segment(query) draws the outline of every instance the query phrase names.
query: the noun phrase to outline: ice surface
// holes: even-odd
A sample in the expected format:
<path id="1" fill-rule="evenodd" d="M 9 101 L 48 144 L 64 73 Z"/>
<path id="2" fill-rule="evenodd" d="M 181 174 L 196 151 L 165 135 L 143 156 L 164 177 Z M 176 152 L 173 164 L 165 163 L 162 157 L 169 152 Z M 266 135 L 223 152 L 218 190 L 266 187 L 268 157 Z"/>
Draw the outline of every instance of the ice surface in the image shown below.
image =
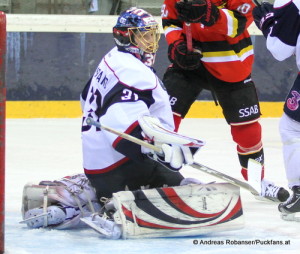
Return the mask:
<path id="1" fill-rule="evenodd" d="M 58 179 L 66 175 L 82 172 L 82 166 L 80 128 L 81 119 L 8 119 L 6 133 L 6 174 L 5 253 L 14 254 L 82 254 L 105 253 L 114 254 L 121 253 L 136 254 L 149 253 L 153 254 L 172 253 L 188 254 L 195 253 L 215 254 L 226 253 L 240 253 L 244 254 L 251 253 L 300 253 L 300 223 L 284 221 L 280 219 L 277 204 L 258 201 L 248 191 L 241 190 L 241 194 L 245 218 L 245 229 L 223 232 L 202 236 L 182 238 L 134 240 L 103 240 L 92 229 L 70 230 L 60 231 L 56 230 L 38 229 L 29 230 L 24 224 L 18 224 L 21 219 L 21 202 L 23 186 L 28 182 L 35 182 Z M 196 160 L 201 163 L 212 168 L 242 180 L 237 156 L 235 150 L 235 145 L 231 139 L 230 130 L 224 119 L 185 119 L 180 129 L 180 133 L 205 140 L 206 144 L 197 155 Z M 280 138 L 278 130 L 278 118 L 270 119 L 263 118 L 261 122 L 263 129 L 263 137 L 265 157 L 266 178 L 287 188 L 287 183 L 283 163 Z M 181 172 L 186 176 L 199 178 L 204 181 L 221 181 L 189 167 L 185 167 Z M 258 241 L 256 243 L 248 244 L 252 241 Z M 193 244 L 196 240 L 199 244 Z"/>

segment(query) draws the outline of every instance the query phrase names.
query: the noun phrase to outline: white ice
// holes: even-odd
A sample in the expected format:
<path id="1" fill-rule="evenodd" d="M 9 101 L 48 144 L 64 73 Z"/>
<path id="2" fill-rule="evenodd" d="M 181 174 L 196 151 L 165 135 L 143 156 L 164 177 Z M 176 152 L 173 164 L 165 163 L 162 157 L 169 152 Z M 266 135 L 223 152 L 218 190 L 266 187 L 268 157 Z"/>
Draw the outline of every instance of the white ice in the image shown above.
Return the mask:
<path id="1" fill-rule="evenodd" d="M 259 201 L 254 198 L 248 191 L 241 190 L 242 201 L 245 219 L 245 227 L 241 230 L 222 232 L 201 236 L 182 238 L 135 240 L 103 240 L 93 229 L 71 230 L 60 231 L 56 230 L 38 229 L 30 230 L 23 224 L 18 224 L 21 219 L 21 203 L 23 186 L 27 183 L 58 179 L 66 175 L 82 172 L 82 166 L 80 128 L 81 119 L 8 119 L 6 130 L 6 172 L 5 253 L 14 254 L 81 254 L 106 253 L 115 254 L 119 253 L 140 254 L 185 253 L 189 254 L 194 253 L 216 254 L 225 253 L 272 253 L 300 253 L 300 223 L 281 220 L 277 208 L 277 204 Z M 235 150 L 235 145 L 231 139 L 229 128 L 224 119 L 185 119 L 182 124 L 180 132 L 193 137 L 205 140 L 206 144 L 198 154 L 196 160 L 205 165 L 242 180 L 237 156 Z M 287 183 L 285 175 L 281 150 L 282 148 L 278 131 L 278 118 L 270 119 L 263 118 L 261 122 L 263 129 L 263 137 L 265 157 L 266 178 L 287 188 Z M 221 181 L 189 167 L 182 169 L 184 176 L 196 177 L 204 181 Z M 193 244 L 193 240 L 207 240 L 224 242 L 224 244 Z M 238 241 L 250 241 L 252 240 L 260 240 L 261 244 L 238 244 Z M 236 244 L 226 244 L 226 240 L 236 241 Z M 283 244 L 274 244 L 281 241 Z"/>

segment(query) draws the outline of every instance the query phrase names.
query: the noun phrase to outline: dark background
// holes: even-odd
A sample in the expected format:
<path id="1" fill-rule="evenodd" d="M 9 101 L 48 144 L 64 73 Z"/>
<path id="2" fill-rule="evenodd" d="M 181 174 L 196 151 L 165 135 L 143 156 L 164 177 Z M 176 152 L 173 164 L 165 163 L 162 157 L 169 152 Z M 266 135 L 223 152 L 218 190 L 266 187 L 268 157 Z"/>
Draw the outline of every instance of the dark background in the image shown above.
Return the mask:
<path id="1" fill-rule="evenodd" d="M 85 84 L 93 73 L 100 60 L 114 45 L 111 33 L 107 34 L 91 33 L 60 33 L 26 32 L 9 32 L 7 37 L 6 74 L 7 100 L 78 100 L 79 95 Z M 267 50 L 265 44 L 265 38 L 262 36 L 251 36 L 254 44 L 255 62 L 252 76 L 256 84 L 260 101 L 283 101 L 298 72 L 294 57 L 282 62 L 276 61 Z M 156 59 L 155 68 L 159 77 L 162 78 L 163 74 L 169 63 L 167 56 L 167 47 L 163 35 L 162 37 Z M 202 100 L 212 100 L 210 93 L 205 92 L 198 98 Z"/>

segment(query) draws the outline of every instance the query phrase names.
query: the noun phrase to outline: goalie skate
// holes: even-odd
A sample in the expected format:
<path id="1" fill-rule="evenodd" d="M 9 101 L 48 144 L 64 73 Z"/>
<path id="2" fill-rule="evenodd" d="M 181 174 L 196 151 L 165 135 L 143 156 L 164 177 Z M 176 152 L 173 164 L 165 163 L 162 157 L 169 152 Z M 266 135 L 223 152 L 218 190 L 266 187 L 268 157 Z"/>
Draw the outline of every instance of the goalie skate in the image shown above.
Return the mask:
<path id="1" fill-rule="evenodd" d="M 242 204 L 241 202 L 239 188 L 227 183 L 222 184 L 206 184 L 206 185 L 192 184 L 183 186 L 169 187 L 144 190 L 116 192 L 113 196 L 113 201 L 117 210 L 113 217 L 116 223 L 122 225 L 122 238 L 143 238 L 164 237 L 193 236 L 216 232 L 239 229 L 244 226 Z"/>
<path id="2" fill-rule="evenodd" d="M 82 223 L 83 222 L 93 229 L 103 237 L 105 238 L 112 239 L 118 239 L 120 238 L 122 233 L 120 225 L 117 225 L 114 221 L 110 220 L 107 218 L 98 214 L 94 214 L 89 217 L 81 218 Z"/>

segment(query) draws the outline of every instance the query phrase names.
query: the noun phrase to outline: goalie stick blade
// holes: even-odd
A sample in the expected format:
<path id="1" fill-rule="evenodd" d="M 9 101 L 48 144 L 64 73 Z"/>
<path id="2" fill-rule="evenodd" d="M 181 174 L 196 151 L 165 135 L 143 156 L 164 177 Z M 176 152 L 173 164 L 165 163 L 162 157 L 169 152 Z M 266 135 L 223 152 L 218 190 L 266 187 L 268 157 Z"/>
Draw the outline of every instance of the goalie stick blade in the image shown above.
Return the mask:
<path id="1" fill-rule="evenodd" d="M 262 169 L 262 164 L 252 159 L 249 159 L 248 162 L 248 171 L 247 169 L 248 175 L 248 183 L 258 192 L 256 193 L 261 193 L 261 183 Z"/>
<path id="2" fill-rule="evenodd" d="M 239 180 L 230 176 L 208 167 L 203 165 L 199 163 L 194 162 L 193 164 L 189 165 L 190 166 L 203 172 L 218 178 L 222 180 L 232 184 L 250 192 L 254 195 L 255 199 L 262 201 L 273 202 L 278 202 L 278 200 L 276 200 L 261 196 L 260 195 L 255 188 L 248 183 Z"/>
<path id="3" fill-rule="evenodd" d="M 249 191 L 255 196 L 259 196 L 259 193 L 249 184 L 245 182 L 239 180 L 230 176 L 213 169 L 203 165 L 199 163 L 194 162 L 194 163 L 190 165 L 192 167 L 206 173 L 216 177 L 225 181 L 241 188 Z"/>

